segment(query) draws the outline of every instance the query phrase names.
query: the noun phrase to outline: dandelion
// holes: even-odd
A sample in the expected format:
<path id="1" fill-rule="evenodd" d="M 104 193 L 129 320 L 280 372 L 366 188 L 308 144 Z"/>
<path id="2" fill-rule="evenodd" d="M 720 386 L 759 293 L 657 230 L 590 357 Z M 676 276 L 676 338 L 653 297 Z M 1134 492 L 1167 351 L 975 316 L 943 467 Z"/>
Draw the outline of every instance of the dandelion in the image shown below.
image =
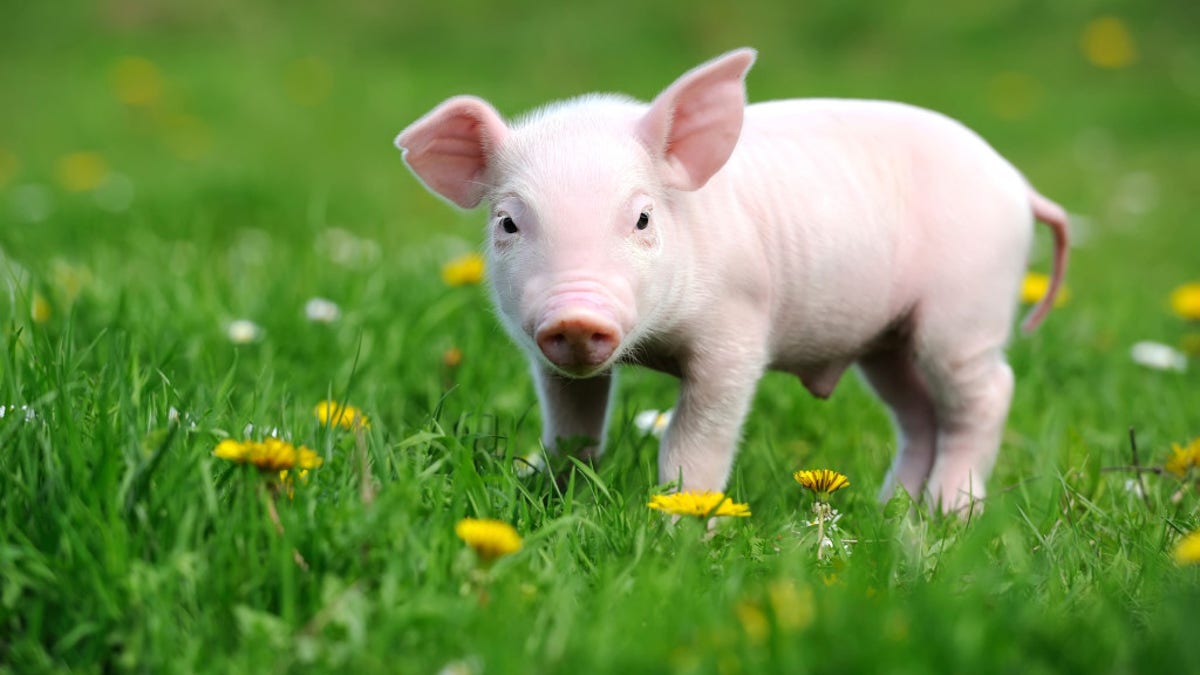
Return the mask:
<path id="1" fill-rule="evenodd" d="M 1193 564 L 1200 563 L 1200 529 L 1187 535 L 1180 540 L 1173 551 L 1173 557 L 1176 563 L 1181 565 L 1186 564 Z"/>
<path id="2" fill-rule="evenodd" d="M 443 352 L 442 361 L 445 366 L 449 368 L 456 368 L 461 364 L 463 356 L 462 350 L 457 347 L 452 347 Z"/>
<path id="3" fill-rule="evenodd" d="M 1081 47 L 1088 61 L 1097 67 L 1115 69 L 1129 66 L 1136 58 L 1136 50 L 1133 38 L 1122 19 L 1112 16 L 1103 16 L 1092 20 L 1085 27 L 1081 40 Z"/>
<path id="4" fill-rule="evenodd" d="M 652 435 L 656 437 L 661 438 L 669 424 L 674 410 L 669 410 L 661 412 L 657 410 L 647 410 L 638 413 L 634 418 L 633 423 L 636 429 L 645 435 Z"/>
<path id="5" fill-rule="evenodd" d="M 1038 302 L 1046 295 L 1049 290 L 1051 280 L 1049 276 L 1035 272 L 1030 272 L 1025 275 L 1022 284 L 1020 294 L 1021 302 L 1025 304 L 1034 304 Z M 1054 302 L 1054 307 L 1062 307 L 1070 297 L 1069 289 L 1064 285 L 1059 289 Z"/>
<path id="6" fill-rule="evenodd" d="M 451 286 L 473 285 L 478 284 L 483 280 L 485 268 L 484 258 L 477 253 L 469 253 L 447 262 L 442 269 L 442 278 L 445 283 Z"/>
<path id="7" fill-rule="evenodd" d="M 248 344 L 260 340 L 263 334 L 263 330 L 259 325 L 252 321 L 247 319 L 240 319 L 230 322 L 227 326 L 226 331 L 228 339 L 235 344 Z"/>
<path id="8" fill-rule="evenodd" d="M 52 313 L 51 305 L 45 296 L 38 292 L 34 292 L 30 305 L 31 319 L 38 324 L 44 324 L 50 320 Z"/>
<path id="9" fill-rule="evenodd" d="M 237 441 L 230 439 L 223 440 L 216 447 L 213 453 L 216 457 L 241 464 L 252 464 L 262 472 L 269 473 L 289 470 L 294 468 L 307 469 L 319 467 L 324 461 L 312 450 L 303 446 L 297 447 L 289 442 L 277 438 L 269 437 L 260 442 L 252 441 Z"/>
<path id="10" fill-rule="evenodd" d="M 321 323 L 331 323 L 337 321 L 341 315 L 340 307 L 334 302 L 325 298 L 315 297 L 308 300 L 305 305 L 305 314 L 307 319 L 312 322 Z"/>
<path id="11" fill-rule="evenodd" d="M 314 409 L 314 414 L 323 426 L 339 426 L 347 429 L 370 428 L 369 418 L 358 408 L 350 405 L 344 405 L 329 400 L 320 402 Z"/>
<path id="12" fill-rule="evenodd" d="M 111 73 L 111 85 L 118 100 L 125 105 L 141 107 L 153 106 L 161 100 L 163 89 L 163 78 L 157 66 L 147 58 L 130 56 L 122 58 L 114 64 Z"/>
<path id="13" fill-rule="evenodd" d="M 455 534 L 472 548 L 484 563 L 490 563 L 499 558 L 519 551 L 523 544 L 522 539 L 515 529 L 508 523 L 492 519 L 484 519 L 464 518 L 455 525 Z"/>
<path id="14" fill-rule="evenodd" d="M 1157 370 L 1165 370 L 1183 372 L 1187 371 L 1187 355 L 1165 344 L 1151 341 L 1141 341 L 1134 344 L 1131 349 L 1131 357 L 1134 362 L 1140 365 Z"/>
<path id="15" fill-rule="evenodd" d="M 801 470 L 794 473 L 793 477 L 798 484 L 814 493 L 815 497 L 813 507 L 814 519 L 805 525 L 817 527 L 817 559 L 824 560 L 827 551 L 834 548 L 834 541 L 826 535 L 826 531 L 834 532 L 838 529 L 837 523 L 841 515 L 827 503 L 831 494 L 850 485 L 848 478 L 839 472 L 827 469 L 818 470 Z"/>
<path id="16" fill-rule="evenodd" d="M 770 633 L 770 625 L 766 615 L 757 603 L 744 600 L 735 605 L 735 613 L 749 641 L 756 646 L 764 644 Z"/>
<path id="17" fill-rule="evenodd" d="M 71 192 L 85 192 L 97 189 L 105 180 L 109 172 L 108 164 L 100 154 L 93 152 L 76 152 L 64 156 L 59 159 L 56 166 L 56 173 L 59 183 L 67 190 Z"/>
<path id="18" fill-rule="evenodd" d="M 767 588 L 767 597 L 777 625 L 785 631 L 798 631 L 808 628 L 814 621 L 816 610 L 812 589 L 808 586 L 797 589 L 794 581 L 788 578 L 782 578 L 772 581 Z"/>
<path id="19" fill-rule="evenodd" d="M 704 491 L 706 492 L 681 492 L 664 495 L 654 495 L 648 504 L 649 508 L 680 516 L 694 516 L 702 518 L 713 517 L 747 517 L 751 515 L 748 504 L 734 502 L 731 498 L 720 492 Z"/>
<path id="20" fill-rule="evenodd" d="M 1200 468 L 1200 436 L 1185 446 L 1172 443 L 1172 456 L 1164 464 L 1164 470 L 1180 477 L 1186 476 L 1192 468 Z"/>
<path id="21" fill-rule="evenodd" d="M 848 478 L 844 475 L 827 469 L 819 470 L 800 470 L 793 474 L 795 481 L 805 488 L 811 491 L 822 501 L 827 501 L 830 494 L 850 485 Z"/>
<path id="22" fill-rule="evenodd" d="M 1170 304 L 1173 312 L 1181 318 L 1194 321 L 1200 321 L 1200 281 L 1182 285 L 1174 289 L 1170 297 Z"/>

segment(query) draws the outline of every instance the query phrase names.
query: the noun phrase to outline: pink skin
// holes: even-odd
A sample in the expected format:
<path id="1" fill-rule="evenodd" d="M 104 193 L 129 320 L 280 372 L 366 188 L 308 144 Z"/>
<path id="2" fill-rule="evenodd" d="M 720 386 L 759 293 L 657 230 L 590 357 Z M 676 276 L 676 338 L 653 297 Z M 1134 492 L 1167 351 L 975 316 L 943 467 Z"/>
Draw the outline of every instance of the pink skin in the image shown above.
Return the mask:
<path id="1" fill-rule="evenodd" d="M 1051 305 L 1066 263 L 1067 223 L 1063 209 L 1036 193 L 1013 167 L 970 130 L 936 113 L 897 103 L 808 99 L 745 105 L 744 79 L 755 52 L 739 49 L 686 73 L 647 105 L 616 96 L 590 96 L 549 106 L 510 126 L 485 102 L 471 97 L 450 98 L 396 138 L 411 169 L 432 191 L 464 209 L 489 202 L 488 267 L 493 293 L 508 331 L 530 357 L 544 420 L 543 441 L 552 449 L 562 438 L 592 438 L 591 453 L 602 449 L 615 363 L 646 365 L 681 377 L 680 398 L 660 451 L 659 478 L 695 490 L 724 489 L 758 379 L 767 368 L 794 373 L 815 396 L 828 397 L 846 369 L 855 363 L 895 417 L 899 449 L 880 496 L 901 487 L 945 511 L 964 510 L 985 495 L 984 485 L 996 457 L 1014 383 L 1004 356 L 1035 217 L 1052 226 L 1056 248 L 1052 293 L 1031 313 L 1025 329 L 1036 327 Z"/>

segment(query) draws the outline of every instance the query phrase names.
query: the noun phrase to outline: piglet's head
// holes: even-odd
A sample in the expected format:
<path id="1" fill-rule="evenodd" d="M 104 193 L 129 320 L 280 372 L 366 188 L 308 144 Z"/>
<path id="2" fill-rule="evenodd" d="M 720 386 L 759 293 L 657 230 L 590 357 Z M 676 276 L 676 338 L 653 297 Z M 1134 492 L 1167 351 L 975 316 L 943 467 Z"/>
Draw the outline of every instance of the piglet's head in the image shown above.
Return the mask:
<path id="1" fill-rule="evenodd" d="M 516 340 L 563 374 L 581 378 L 603 371 L 627 354 L 646 336 L 669 327 L 674 297 L 687 290 L 680 270 L 697 263 L 689 260 L 688 238 L 704 235 L 684 230 L 706 224 L 685 222 L 676 193 L 701 189 L 723 167 L 739 139 L 745 103 L 744 75 L 754 61 L 754 51 L 742 48 L 688 71 L 647 105 L 623 97 L 593 95 L 547 106 L 509 126 L 487 102 L 473 97 L 450 98 L 403 131 L 395 141 L 410 168 L 430 190 L 462 208 L 473 208 L 486 200 L 489 206 L 488 242 L 489 277 L 501 317 Z"/>

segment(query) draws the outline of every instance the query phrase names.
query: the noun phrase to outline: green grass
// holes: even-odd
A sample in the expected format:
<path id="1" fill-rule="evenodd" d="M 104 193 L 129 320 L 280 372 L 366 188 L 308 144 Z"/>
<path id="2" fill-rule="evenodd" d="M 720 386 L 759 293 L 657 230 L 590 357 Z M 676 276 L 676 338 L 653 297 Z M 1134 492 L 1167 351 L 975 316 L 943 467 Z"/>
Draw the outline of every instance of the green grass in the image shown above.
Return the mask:
<path id="1" fill-rule="evenodd" d="M 1129 345 L 1145 338 L 1176 344 L 1191 330 L 1165 307 L 1172 287 L 1200 277 L 1200 229 L 1194 227 L 1194 177 L 1200 174 L 1200 49 L 1192 38 L 1198 14 L 1187 3 L 991 3 L 949 14 L 942 3 L 893 3 L 859 14 L 836 2 L 760 4 L 731 14 L 691 2 L 566 5 L 447 3 L 418 9 L 364 0 L 298 12 L 284 4 L 111 2 L 9 7 L 0 41 L 0 405 L 32 408 L 0 418 L 0 672 L 434 672 L 455 661 L 474 672 L 1198 672 L 1194 636 L 1200 569 L 1175 566 L 1169 554 L 1180 534 L 1200 527 L 1200 496 L 1173 478 L 1147 475 L 1145 501 L 1125 487 L 1132 474 L 1102 469 L 1130 464 L 1128 429 L 1135 426 L 1143 464 L 1161 464 L 1173 443 L 1200 436 L 1200 362 L 1183 374 L 1147 370 L 1129 361 Z M 440 264 L 480 245 L 479 214 L 455 213 L 420 189 L 389 143 L 397 131 L 445 97 L 466 91 L 490 98 L 506 115 L 583 91 L 620 89 L 646 99 L 688 66 L 742 43 L 760 47 L 750 98 L 827 95 L 899 98 L 947 111 L 980 131 L 1049 194 L 1086 218 L 1087 241 L 1073 252 L 1071 302 L 1010 348 L 1018 389 L 986 512 L 968 524 L 912 513 L 903 500 L 882 506 L 873 499 L 894 444 L 886 415 L 856 378 L 847 378 L 830 401 L 817 402 L 783 374 L 764 378 L 729 489 L 755 512 L 705 537 L 690 521 L 674 527 L 644 505 L 655 487 L 657 442 L 632 428 L 638 410 L 671 407 L 676 383 L 652 372 L 624 371 L 606 458 L 594 471 L 558 461 L 567 483 L 517 475 L 513 460 L 536 447 L 540 423 L 525 365 L 497 325 L 484 288 L 444 286 Z M 211 456 L 220 438 L 241 438 L 248 423 L 255 438 L 274 428 L 321 453 L 326 463 L 277 504 L 283 535 L 271 523 L 262 478 Z M 848 557 L 817 561 L 806 496 L 790 479 L 795 468 L 829 466 L 850 475 L 853 486 L 834 495 L 844 533 L 857 539 Z M 60 157 L 91 151 L 134 186 L 133 204 L 113 213 L 57 182 Z M 499 561 L 483 579 L 452 529 L 466 515 L 511 521 L 526 539 L 523 551 Z M 1085 23 L 1107 11 L 1122 17 L 1134 37 L 1138 59 L 1122 70 L 1093 67 L 1078 48 Z M 129 54 L 149 58 L 162 75 L 162 97 L 149 109 L 122 105 L 111 87 L 113 65 Z M 370 415 L 365 477 L 352 433 L 320 428 L 311 409 L 324 398 L 350 401 Z M 314 295 L 335 299 L 344 315 L 331 325 L 308 323 L 302 307 Z M 223 329 L 234 318 L 251 318 L 265 329 L 260 342 L 235 347 Z M 1033 101 L 1014 118 L 1003 104 L 1014 80 Z M 53 205 L 43 221 L 30 222 L 30 194 Z M 48 320 L 31 319 L 35 296 L 48 302 Z M 465 355 L 457 368 L 442 363 L 451 346 Z"/>

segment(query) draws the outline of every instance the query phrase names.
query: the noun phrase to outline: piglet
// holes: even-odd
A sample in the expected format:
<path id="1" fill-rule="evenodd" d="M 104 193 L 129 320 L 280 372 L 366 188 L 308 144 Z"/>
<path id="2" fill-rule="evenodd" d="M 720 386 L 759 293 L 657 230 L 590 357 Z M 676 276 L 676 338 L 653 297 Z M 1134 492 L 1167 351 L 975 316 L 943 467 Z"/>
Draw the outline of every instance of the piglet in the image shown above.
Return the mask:
<path id="1" fill-rule="evenodd" d="M 596 455 L 602 450 L 617 364 L 638 364 L 680 377 L 680 395 L 659 455 L 659 478 L 688 490 L 724 489 L 757 383 L 767 368 L 794 373 L 811 393 L 824 399 L 854 363 L 894 416 L 899 448 L 880 492 L 885 499 L 899 486 L 944 511 L 961 510 L 984 497 L 1013 394 L 1014 376 L 1004 356 L 1036 219 L 1050 225 L 1055 246 L 1051 288 L 1023 324 L 1034 329 L 1051 307 L 1066 265 L 1068 224 L 1064 209 L 1037 193 L 1017 170 L 975 133 L 941 114 L 901 103 L 865 100 L 793 99 L 746 105 L 744 78 L 757 53 L 740 48 L 687 72 L 647 104 L 620 95 L 591 95 L 551 104 L 508 124 L 487 101 L 465 96 L 450 98 L 407 128 L 395 139 L 407 164 L 428 189 L 464 209 L 488 203 L 487 256 L 491 289 L 505 328 L 529 356 L 544 421 L 543 442 L 552 449 L 564 439 L 585 437 Z"/>

